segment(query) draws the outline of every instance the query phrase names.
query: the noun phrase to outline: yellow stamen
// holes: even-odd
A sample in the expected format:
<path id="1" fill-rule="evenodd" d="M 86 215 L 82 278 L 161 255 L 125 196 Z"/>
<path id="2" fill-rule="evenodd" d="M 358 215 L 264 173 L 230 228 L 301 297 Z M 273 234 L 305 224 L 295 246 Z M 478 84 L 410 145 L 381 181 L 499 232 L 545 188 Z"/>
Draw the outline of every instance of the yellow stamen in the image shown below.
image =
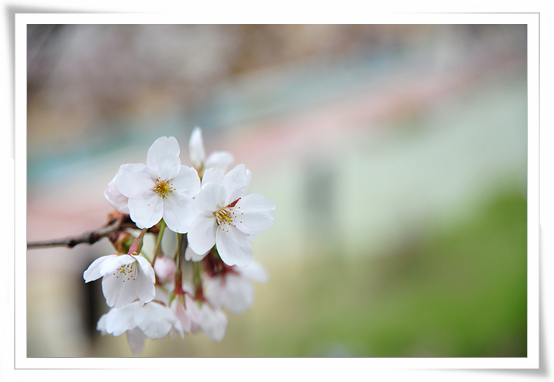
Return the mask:
<path id="1" fill-rule="evenodd" d="M 157 193 L 164 199 L 175 190 L 172 186 L 167 179 L 161 180 L 158 176 L 158 179 L 156 179 L 156 185 L 153 191 Z"/>
<path id="2" fill-rule="evenodd" d="M 242 215 L 242 212 L 236 211 L 231 207 L 227 206 L 227 207 L 222 208 L 217 211 L 213 212 L 213 214 L 216 219 L 217 224 L 224 230 L 227 231 L 224 226 L 225 225 L 236 227 L 237 216 L 236 212 Z"/>

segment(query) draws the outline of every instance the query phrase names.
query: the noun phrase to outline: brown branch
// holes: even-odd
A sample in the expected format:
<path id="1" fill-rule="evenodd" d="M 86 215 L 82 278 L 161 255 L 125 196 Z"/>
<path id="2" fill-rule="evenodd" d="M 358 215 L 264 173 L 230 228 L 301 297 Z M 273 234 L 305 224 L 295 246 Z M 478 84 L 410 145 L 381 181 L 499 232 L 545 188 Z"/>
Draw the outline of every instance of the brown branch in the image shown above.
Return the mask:
<path id="1" fill-rule="evenodd" d="M 63 246 L 71 248 L 79 244 L 86 243 L 91 245 L 114 232 L 120 231 L 127 228 L 134 229 L 139 229 L 136 225 L 130 218 L 128 214 L 123 214 L 116 212 L 105 226 L 93 231 L 86 232 L 79 236 L 62 239 L 27 242 L 27 249 Z M 160 231 L 156 225 L 146 231 L 150 233 L 157 233 Z"/>
<path id="2" fill-rule="evenodd" d="M 126 216 L 119 214 L 119 216 L 112 218 L 108 224 L 94 231 L 86 232 L 79 236 L 62 239 L 28 242 L 26 247 L 29 249 L 60 246 L 65 246 L 69 248 L 72 248 L 77 245 L 83 243 L 93 244 L 95 243 L 104 237 L 107 237 L 110 233 L 121 229 Z"/>

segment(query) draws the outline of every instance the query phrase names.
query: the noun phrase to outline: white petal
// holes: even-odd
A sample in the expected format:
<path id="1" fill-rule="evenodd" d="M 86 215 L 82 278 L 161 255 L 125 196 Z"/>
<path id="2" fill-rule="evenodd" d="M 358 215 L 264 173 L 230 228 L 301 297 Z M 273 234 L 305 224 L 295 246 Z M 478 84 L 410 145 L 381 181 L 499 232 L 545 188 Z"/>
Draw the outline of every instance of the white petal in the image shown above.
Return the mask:
<path id="1" fill-rule="evenodd" d="M 134 316 L 138 326 L 144 333 L 147 337 L 154 339 L 159 339 L 164 337 L 168 334 L 177 318 L 170 309 L 155 302 L 151 302 L 137 309 Z"/>
<path id="2" fill-rule="evenodd" d="M 276 206 L 266 198 L 258 194 L 250 194 L 240 199 L 235 206 L 234 210 L 241 213 L 240 218 L 243 224 L 239 227 L 244 233 L 251 234 L 258 234 L 266 230 L 272 226 L 274 222 L 273 214 Z"/>
<path id="3" fill-rule="evenodd" d="M 209 252 L 209 250 L 202 254 L 198 254 L 191 249 L 190 245 L 186 247 L 185 254 L 185 260 L 190 261 L 197 262 L 202 260 Z"/>
<path id="4" fill-rule="evenodd" d="M 222 183 L 224 175 L 224 171 L 218 170 L 217 169 L 212 167 L 205 170 L 203 174 L 202 181 L 202 185 L 205 185 L 213 182 Z"/>
<path id="5" fill-rule="evenodd" d="M 131 256 L 114 254 L 112 255 L 102 256 L 91 263 L 91 264 L 83 274 L 84 281 L 88 283 L 108 274 L 113 273 L 116 269 L 122 265 L 130 264 L 136 260 Z"/>
<path id="6" fill-rule="evenodd" d="M 208 169 L 212 167 L 224 173 L 226 172 L 228 166 L 233 162 L 234 158 L 230 153 L 223 151 L 213 152 L 213 153 L 209 155 L 204 164 L 204 168 Z"/>
<path id="7" fill-rule="evenodd" d="M 102 282 L 103 292 L 108 306 L 113 307 L 120 308 L 134 301 L 138 298 L 144 303 L 152 300 L 155 296 L 154 277 L 153 270 L 145 258 L 125 255 L 120 255 L 120 263 L 126 263 L 130 257 L 133 261 L 132 267 L 137 267 L 135 274 L 119 272 L 116 268 L 110 273 L 104 275 Z"/>
<path id="8" fill-rule="evenodd" d="M 127 340 L 129 345 L 131 349 L 134 354 L 139 354 L 143 352 L 144 346 L 145 341 L 147 337 L 142 331 L 142 330 L 138 328 L 134 328 L 134 329 L 127 331 Z"/>
<path id="9" fill-rule="evenodd" d="M 119 212 L 125 214 L 129 214 L 128 203 L 128 198 L 121 193 L 117 188 L 115 184 L 116 179 L 117 175 L 109 183 L 107 187 L 104 191 L 104 196 L 107 202 Z"/>
<path id="10" fill-rule="evenodd" d="M 179 173 L 176 177 L 171 180 L 172 187 L 176 189 L 178 193 L 183 193 L 192 197 L 196 196 L 200 188 L 200 179 L 197 172 L 194 168 L 189 167 L 182 165 Z"/>
<path id="11" fill-rule="evenodd" d="M 206 337 L 210 339 L 215 341 L 219 341 L 223 340 L 228 322 L 228 319 L 221 309 L 217 308 L 213 309 L 206 304 L 204 304 L 202 308 L 202 320 L 200 326 Z"/>
<path id="12" fill-rule="evenodd" d="M 140 228 L 149 228 L 157 224 L 163 216 L 164 204 L 162 197 L 153 191 L 141 197 L 137 197 L 129 198 L 129 202 L 128 204 L 130 212 L 130 217 L 136 224 Z"/>
<path id="13" fill-rule="evenodd" d="M 226 276 L 225 295 L 225 306 L 232 314 L 240 314 L 246 311 L 252 306 L 254 298 L 254 286 L 249 282 L 236 275 L 230 274 Z"/>
<path id="14" fill-rule="evenodd" d="M 83 274 L 83 277 L 86 283 L 96 280 L 104 275 L 104 274 L 100 272 L 101 267 L 102 263 L 103 263 L 107 260 L 108 256 L 103 256 L 93 261 L 85 271 Z M 117 256 L 115 255 L 109 255 L 112 256 Z"/>
<path id="15" fill-rule="evenodd" d="M 171 293 L 171 290 L 164 290 L 165 286 L 164 288 L 160 287 L 162 286 L 156 285 L 156 292 L 155 301 L 161 302 L 167 306 L 169 305 L 169 293 Z M 167 284 L 166 287 L 172 287 L 172 284 Z M 157 264 L 158 259 L 155 263 Z"/>
<path id="16" fill-rule="evenodd" d="M 205 213 L 198 215 L 192 224 L 188 233 L 188 242 L 191 249 L 198 254 L 207 252 L 215 245 L 216 239 L 216 230 L 217 224 L 215 218 L 211 212 L 205 212 Z"/>
<path id="17" fill-rule="evenodd" d="M 196 126 L 191 135 L 189 142 L 189 150 L 190 158 L 192 163 L 195 168 L 199 169 L 201 168 L 205 158 L 205 153 L 204 146 L 201 129 Z"/>
<path id="18" fill-rule="evenodd" d="M 251 181 L 252 175 L 251 171 L 248 169 L 246 169 L 247 180 L 247 184 L 245 189 L 245 193 L 246 193 Z"/>
<path id="19" fill-rule="evenodd" d="M 127 254 L 114 254 L 112 255 L 105 256 L 106 260 L 101 264 L 100 268 L 100 272 L 105 275 L 112 273 L 121 266 L 130 264 L 136 261 L 135 257 Z"/>
<path id="20" fill-rule="evenodd" d="M 216 307 L 228 309 L 232 314 L 240 314 L 251 308 L 254 298 L 254 289 L 252 284 L 238 275 L 229 273 L 222 277 L 220 276 L 212 278 L 208 278 L 205 282 L 206 290 L 206 296 L 212 305 Z"/>
<path id="21" fill-rule="evenodd" d="M 110 310 L 106 316 L 105 322 L 105 326 L 106 332 L 115 335 L 113 336 L 118 336 L 129 330 L 131 330 L 138 326 L 134 318 L 135 310 L 140 306 L 138 302 L 127 305 L 122 308 L 114 308 Z"/>
<path id="22" fill-rule="evenodd" d="M 141 256 L 132 256 L 138 263 L 140 266 L 139 270 L 140 269 L 152 284 L 155 284 L 155 273 L 149 261 L 145 258 Z"/>
<path id="23" fill-rule="evenodd" d="M 128 281 L 126 275 L 119 276 L 115 275 L 107 275 L 102 278 L 102 285 L 103 293 L 108 306 L 117 308 L 121 308 L 135 301 L 137 297 L 133 284 L 130 277 Z M 125 278 L 125 282 L 123 282 L 123 278 Z"/>
<path id="24" fill-rule="evenodd" d="M 191 330 L 192 321 L 189 315 L 180 299 L 177 296 L 172 302 L 171 307 L 170 307 L 181 324 L 180 327 L 184 333 L 189 333 Z"/>
<path id="25" fill-rule="evenodd" d="M 225 307 L 225 298 L 224 294 L 225 286 L 225 279 L 221 276 L 215 276 L 217 277 L 208 278 L 204 280 L 204 287 L 205 295 L 208 300 L 213 306 L 221 308 Z"/>
<path id="26" fill-rule="evenodd" d="M 224 189 L 221 183 L 210 183 L 203 186 L 195 198 L 195 208 L 198 213 L 204 212 L 206 211 L 213 212 L 217 211 L 220 207 L 223 207 L 224 197 Z"/>
<path id="27" fill-rule="evenodd" d="M 151 302 L 154 298 L 156 293 L 155 288 L 155 278 L 154 271 L 149 262 L 145 259 L 141 257 L 136 257 L 139 262 L 140 266 L 137 272 L 135 279 L 131 285 L 132 285 L 135 291 L 136 297 L 143 303 Z M 127 281 L 130 282 L 131 280 Z"/>
<path id="28" fill-rule="evenodd" d="M 192 198 L 187 195 L 174 192 L 164 200 L 163 218 L 169 229 L 175 232 L 184 234 L 187 233 L 190 228 L 192 222 L 195 218 L 197 214 L 194 208 L 194 203 Z"/>
<path id="29" fill-rule="evenodd" d="M 164 136 L 157 139 L 148 150 L 146 162 L 147 166 L 155 172 L 162 180 L 167 179 L 172 179 L 178 175 L 181 167 L 181 162 L 179 157 L 180 149 L 177 140 L 173 137 L 166 137 Z"/>
<path id="30" fill-rule="evenodd" d="M 106 327 L 106 320 L 107 314 L 103 314 L 105 315 L 102 315 L 97 324 L 97 325 L 96 329 L 101 332 L 101 335 L 105 335 L 107 334 Z"/>
<path id="31" fill-rule="evenodd" d="M 134 197 L 141 196 L 146 192 L 153 191 L 155 187 L 155 183 L 156 175 L 152 170 L 148 169 L 146 165 L 142 164 L 125 164 L 120 166 L 115 178 L 115 185 L 118 191 L 127 197 Z"/>
<path id="32" fill-rule="evenodd" d="M 244 164 L 238 164 L 235 168 L 225 175 L 223 181 L 223 185 L 226 193 L 225 200 L 225 207 L 239 198 L 243 196 L 245 191 L 248 184 L 248 178 Z"/>
<path id="33" fill-rule="evenodd" d="M 216 246 L 222 260 L 228 265 L 246 266 L 251 262 L 253 257 L 252 248 L 247 235 L 235 228 L 230 226 L 225 226 L 228 227 L 224 230 L 218 227 L 216 231 Z"/>
<path id="34" fill-rule="evenodd" d="M 184 333 L 181 322 L 177 319 L 174 323 L 171 330 L 169 334 L 171 339 L 175 337 L 175 335 L 180 335 L 183 340 L 184 338 Z"/>
<path id="35" fill-rule="evenodd" d="M 248 266 L 239 268 L 237 270 L 242 277 L 249 280 L 255 281 L 259 283 L 265 283 L 269 280 L 269 276 L 267 270 L 263 266 L 263 265 L 255 260 L 253 260 Z"/>
<path id="36" fill-rule="evenodd" d="M 193 330 L 192 327 L 199 324 L 201 319 L 201 314 L 199 305 L 197 301 L 192 298 L 187 294 L 186 294 L 184 299 L 185 301 L 185 307 L 191 319 L 192 324 L 191 326 L 191 330 Z"/>
<path id="37" fill-rule="evenodd" d="M 154 190 L 155 184 L 154 180 L 155 174 L 145 166 L 140 164 L 127 164 L 121 166 L 116 177 L 116 185 L 118 189 L 123 194 L 129 198 L 128 205 L 131 218 L 139 228 L 149 228 L 158 223 L 163 213 L 162 199 Z"/>

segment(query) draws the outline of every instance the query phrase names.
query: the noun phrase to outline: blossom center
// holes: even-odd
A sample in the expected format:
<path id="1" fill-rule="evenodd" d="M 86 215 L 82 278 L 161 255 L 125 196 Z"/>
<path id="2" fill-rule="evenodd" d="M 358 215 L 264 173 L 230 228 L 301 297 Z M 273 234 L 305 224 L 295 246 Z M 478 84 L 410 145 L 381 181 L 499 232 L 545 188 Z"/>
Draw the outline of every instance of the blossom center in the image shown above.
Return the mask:
<path id="1" fill-rule="evenodd" d="M 113 274 L 113 276 L 114 274 L 118 280 L 120 277 L 122 282 L 129 281 L 135 281 L 136 279 L 137 267 L 134 262 L 130 264 L 123 265 L 117 268 Z"/>
<path id="2" fill-rule="evenodd" d="M 164 199 L 166 199 L 168 195 L 175 191 L 175 188 L 172 187 L 172 182 L 170 185 L 169 180 L 166 179 L 162 180 L 159 176 L 156 180 L 156 185 L 153 190 L 154 191 L 158 194 Z"/>
<path id="3" fill-rule="evenodd" d="M 228 229 L 226 229 L 226 226 L 231 226 L 236 227 L 236 221 L 242 222 L 237 219 L 237 213 L 241 215 L 243 213 L 239 211 L 235 211 L 235 209 L 228 206 L 219 209 L 218 211 L 213 212 L 213 214 L 216 219 L 217 224 L 224 230 L 228 232 Z"/>

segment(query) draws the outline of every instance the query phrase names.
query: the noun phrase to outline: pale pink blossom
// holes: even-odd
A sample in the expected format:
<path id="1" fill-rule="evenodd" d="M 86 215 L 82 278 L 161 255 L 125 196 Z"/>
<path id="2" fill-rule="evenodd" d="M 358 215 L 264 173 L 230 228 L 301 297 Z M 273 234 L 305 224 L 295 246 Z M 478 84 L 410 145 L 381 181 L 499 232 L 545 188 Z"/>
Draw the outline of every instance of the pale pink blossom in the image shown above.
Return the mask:
<path id="1" fill-rule="evenodd" d="M 138 299 L 143 304 L 152 300 L 155 296 L 155 274 L 149 262 L 143 257 L 130 254 L 113 254 L 98 258 L 92 263 L 83 274 L 83 278 L 87 283 L 102 277 L 102 289 L 108 306 L 120 308 Z"/>
<path id="2" fill-rule="evenodd" d="M 207 338 L 217 342 L 222 341 L 225 336 L 226 330 L 228 323 L 228 319 L 224 312 L 220 308 L 214 307 L 206 301 L 200 302 L 197 300 L 191 300 L 192 304 L 187 303 L 187 309 L 191 310 L 192 325 L 191 330 L 194 331 L 201 330 Z"/>
<path id="3" fill-rule="evenodd" d="M 143 351 L 144 341 L 147 337 L 153 339 L 159 339 L 165 337 L 173 328 L 182 334 L 182 331 L 179 320 L 171 310 L 164 305 L 154 301 L 142 305 L 137 301 L 120 308 L 113 308 L 106 314 L 101 317 L 97 325 L 97 329 L 103 334 L 110 334 L 118 336 L 126 332 L 129 345 L 134 353 L 139 353 Z"/>
<path id="4" fill-rule="evenodd" d="M 221 183 L 215 182 L 204 184 L 195 198 L 195 204 L 197 216 L 191 225 L 188 235 L 189 247 L 197 254 L 204 254 L 215 245 L 222 260 L 228 265 L 247 266 L 252 260 L 251 235 L 259 234 L 273 225 L 275 205 L 266 198 L 258 194 L 243 195 L 249 183 L 249 177 L 244 165 L 240 164 L 226 174 Z"/>
<path id="5" fill-rule="evenodd" d="M 231 270 L 205 280 L 205 295 L 212 305 L 220 308 L 224 308 L 234 314 L 240 314 L 251 308 L 254 298 L 254 288 L 252 281 L 263 283 L 267 282 L 269 277 L 264 267 L 258 262 L 254 260 L 247 267 L 232 267 Z"/>
<path id="6" fill-rule="evenodd" d="M 195 216 L 192 205 L 193 199 L 200 187 L 200 180 L 196 171 L 192 168 L 182 165 L 179 157 L 180 149 L 175 137 L 164 137 L 157 138 L 148 151 L 145 164 L 125 164 L 121 166 L 117 174 L 115 182 L 117 188 L 128 200 L 128 206 L 131 218 L 139 228 L 149 228 L 155 225 L 163 218 L 168 228 L 175 232 L 186 233 Z"/>

